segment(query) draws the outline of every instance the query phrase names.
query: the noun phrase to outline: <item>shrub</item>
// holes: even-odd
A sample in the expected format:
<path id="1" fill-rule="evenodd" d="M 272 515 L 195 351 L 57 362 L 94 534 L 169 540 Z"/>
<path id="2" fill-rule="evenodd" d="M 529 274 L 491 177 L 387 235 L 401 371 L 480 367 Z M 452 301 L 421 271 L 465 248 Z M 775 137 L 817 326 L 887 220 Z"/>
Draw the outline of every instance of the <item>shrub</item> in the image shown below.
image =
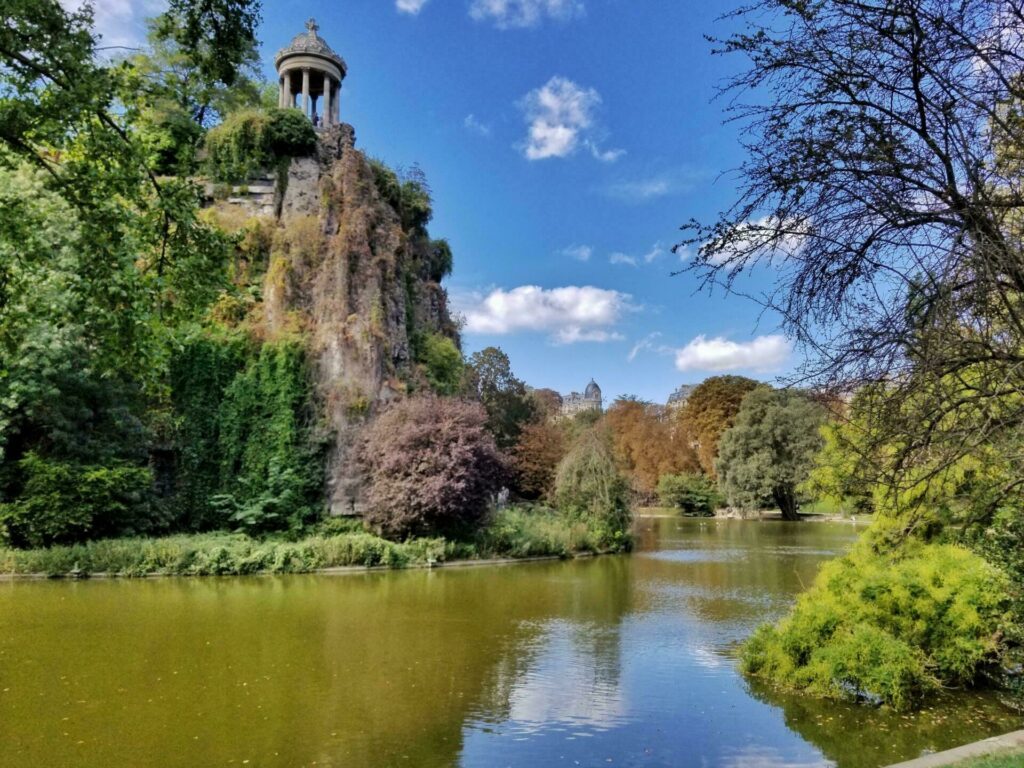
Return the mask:
<path id="1" fill-rule="evenodd" d="M 581 552 L 601 552 L 613 548 L 617 550 L 627 548 L 629 540 L 620 538 L 613 541 L 602 540 L 600 531 L 595 530 L 584 521 L 542 506 L 518 505 L 504 508 L 493 513 L 476 537 L 477 549 L 480 553 L 489 556 L 511 557 L 568 556 Z"/>
<path id="2" fill-rule="evenodd" d="M 901 710 L 910 708 L 925 694 L 942 686 L 971 684 L 1000 657 L 1007 584 L 1000 572 L 967 550 L 953 545 L 910 543 L 900 555 L 879 554 L 863 543 L 849 555 L 824 565 L 811 588 L 800 597 L 791 614 L 776 626 L 762 626 L 742 649 L 743 670 L 782 687 L 798 689 L 822 696 L 883 702 Z"/>
<path id="3" fill-rule="evenodd" d="M 428 274 L 431 280 L 439 282 L 452 272 L 453 264 L 453 255 L 448 241 L 444 239 L 431 240 L 429 248 L 430 258 L 428 269 Z"/>
<path id="4" fill-rule="evenodd" d="M 583 520 L 600 532 L 601 538 L 608 541 L 626 536 L 631 517 L 627 501 L 627 486 L 617 469 L 608 442 L 594 430 L 588 430 L 579 437 L 557 468 L 555 483 L 555 503 L 561 511 Z"/>
<path id="5" fill-rule="evenodd" d="M 486 431 L 486 413 L 480 404 L 433 396 L 416 396 L 396 402 L 385 409 L 366 429 L 359 450 L 359 462 L 367 476 L 367 523 L 389 536 L 399 537 L 447 529 L 477 522 L 483 514 L 489 497 L 499 486 L 503 473 L 502 462 L 493 439 Z"/>
<path id="6" fill-rule="evenodd" d="M 722 503 L 722 499 L 714 483 L 707 476 L 688 474 L 664 475 L 658 481 L 658 493 L 661 504 L 666 507 L 679 508 L 685 515 L 698 516 L 711 516 Z"/>
<path id="7" fill-rule="evenodd" d="M 244 181 L 260 170 L 277 167 L 281 161 L 289 158 L 310 155 L 315 151 L 317 139 L 312 124 L 298 110 L 273 108 L 268 110 L 250 109 L 233 113 L 220 125 L 210 130 L 205 139 L 208 171 L 213 178 L 222 181 Z"/>
<path id="8" fill-rule="evenodd" d="M 136 532 L 147 527 L 147 515 L 153 487 L 153 477 L 149 468 L 125 464 L 87 465 L 44 458 L 30 451 L 17 463 L 25 485 L 16 501 L 0 505 L 0 525 L 6 532 L 6 538 L 12 545 L 20 547 L 38 547 L 75 542 L 96 536 Z"/>
<path id="9" fill-rule="evenodd" d="M 441 395 L 452 395 L 457 392 L 462 382 L 464 366 L 462 354 L 451 339 L 440 334 L 428 333 L 422 336 L 416 347 L 417 359 L 423 366 L 424 374 L 433 391 Z"/>

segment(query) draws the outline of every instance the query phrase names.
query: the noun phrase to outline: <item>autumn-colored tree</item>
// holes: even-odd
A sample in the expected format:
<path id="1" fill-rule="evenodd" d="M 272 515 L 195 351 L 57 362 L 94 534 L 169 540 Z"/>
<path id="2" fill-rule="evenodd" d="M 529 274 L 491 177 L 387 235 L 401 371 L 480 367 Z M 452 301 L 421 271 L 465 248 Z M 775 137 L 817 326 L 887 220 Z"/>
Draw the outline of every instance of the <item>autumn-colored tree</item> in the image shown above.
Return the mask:
<path id="1" fill-rule="evenodd" d="M 558 465 L 566 453 L 567 443 L 565 429 L 558 424 L 548 421 L 530 423 L 522 429 L 518 440 L 512 451 L 512 467 L 517 491 L 527 499 L 537 499 L 549 496 L 553 489 L 555 474 Z"/>
<path id="2" fill-rule="evenodd" d="M 678 430 L 674 430 L 662 407 L 631 397 L 619 397 L 609 409 L 605 417 L 617 462 L 630 479 L 634 492 L 645 497 L 652 497 L 656 491 L 659 478 L 667 474 L 699 472 L 700 467 L 696 454 L 690 443 Z"/>
<path id="3" fill-rule="evenodd" d="M 745 377 L 728 375 L 709 378 L 695 388 L 678 415 L 679 438 L 686 441 L 696 450 L 701 469 L 712 478 L 716 477 L 715 462 L 721 437 L 734 423 L 744 397 L 758 386 L 758 382 Z"/>
<path id="4" fill-rule="evenodd" d="M 486 428 L 487 413 L 479 403 L 427 395 L 401 400 L 384 410 L 366 430 L 359 451 L 359 461 L 368 479 L 366 521 L 387 535 L 395 537 L 435 532 L 453 526 L 475 522 L 483 515 L 489 495 L 497 489 L 503 477 L 503 464 L 493 438 Z"/>

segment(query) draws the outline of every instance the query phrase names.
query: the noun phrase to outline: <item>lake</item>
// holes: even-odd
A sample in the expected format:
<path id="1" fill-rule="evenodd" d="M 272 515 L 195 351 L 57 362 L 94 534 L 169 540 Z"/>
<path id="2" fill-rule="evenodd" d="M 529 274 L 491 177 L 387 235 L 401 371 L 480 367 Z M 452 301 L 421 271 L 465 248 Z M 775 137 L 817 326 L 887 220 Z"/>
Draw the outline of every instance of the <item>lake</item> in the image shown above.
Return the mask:
<path id="1" fill-rule="evenodd" d="M 751 685 L 736 671 L 736 647 L 761 621 L 779 616 L 813 578 L 818 564 L 847 550 L 861 529 L 845 523 L 790 523 L 642 518 L 637 521 L 637 551 L 631 555 L 489 567 L 303 576 L 4 583 L 0 593 L 0 767 L 211 766 L 671 766 L 765 768 L 826 766 L 870 768 L 1021 727 L 1021 719 L 988 695 L 960 693 L 913 715 L 776 694 Z"/>

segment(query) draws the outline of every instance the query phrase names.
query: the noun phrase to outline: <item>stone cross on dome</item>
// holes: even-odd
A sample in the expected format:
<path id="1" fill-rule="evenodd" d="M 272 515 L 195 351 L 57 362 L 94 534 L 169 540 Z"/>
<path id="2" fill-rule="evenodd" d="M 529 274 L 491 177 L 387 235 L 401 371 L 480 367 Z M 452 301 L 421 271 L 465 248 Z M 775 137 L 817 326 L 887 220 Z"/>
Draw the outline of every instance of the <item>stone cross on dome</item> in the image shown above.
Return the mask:
<path id="1" fill-rule="evenodd" d="M 310 17 L 305 24 L 306 27 L 311 36 L 316 37 L 319 27 L 314 17 Z"/>

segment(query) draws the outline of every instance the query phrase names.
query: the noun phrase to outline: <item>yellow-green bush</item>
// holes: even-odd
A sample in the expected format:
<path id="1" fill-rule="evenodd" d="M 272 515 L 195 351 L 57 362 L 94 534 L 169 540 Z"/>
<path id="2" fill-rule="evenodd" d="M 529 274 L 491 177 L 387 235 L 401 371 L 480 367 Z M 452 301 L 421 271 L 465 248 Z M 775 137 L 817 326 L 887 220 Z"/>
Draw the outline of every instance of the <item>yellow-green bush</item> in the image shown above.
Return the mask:
<path id="1" fill-rule="evenodd" d="M 929 692 L 945 685 L 968 685 L 977 682 L 983 670 L 998 663 L 1007 606 L 1007 582 L 1002 573 L 968 550 L 955 545 L 910 543 L 897 554 L 879 554 L 863 543 L 849 555 L 824 565 L 811 588 L 801 596 L 791 614 L 776 626 L 762 625 L 742 649 L 743 670 L 783 687 L 828 697 L 867 700 L 907 710 Z"/>

